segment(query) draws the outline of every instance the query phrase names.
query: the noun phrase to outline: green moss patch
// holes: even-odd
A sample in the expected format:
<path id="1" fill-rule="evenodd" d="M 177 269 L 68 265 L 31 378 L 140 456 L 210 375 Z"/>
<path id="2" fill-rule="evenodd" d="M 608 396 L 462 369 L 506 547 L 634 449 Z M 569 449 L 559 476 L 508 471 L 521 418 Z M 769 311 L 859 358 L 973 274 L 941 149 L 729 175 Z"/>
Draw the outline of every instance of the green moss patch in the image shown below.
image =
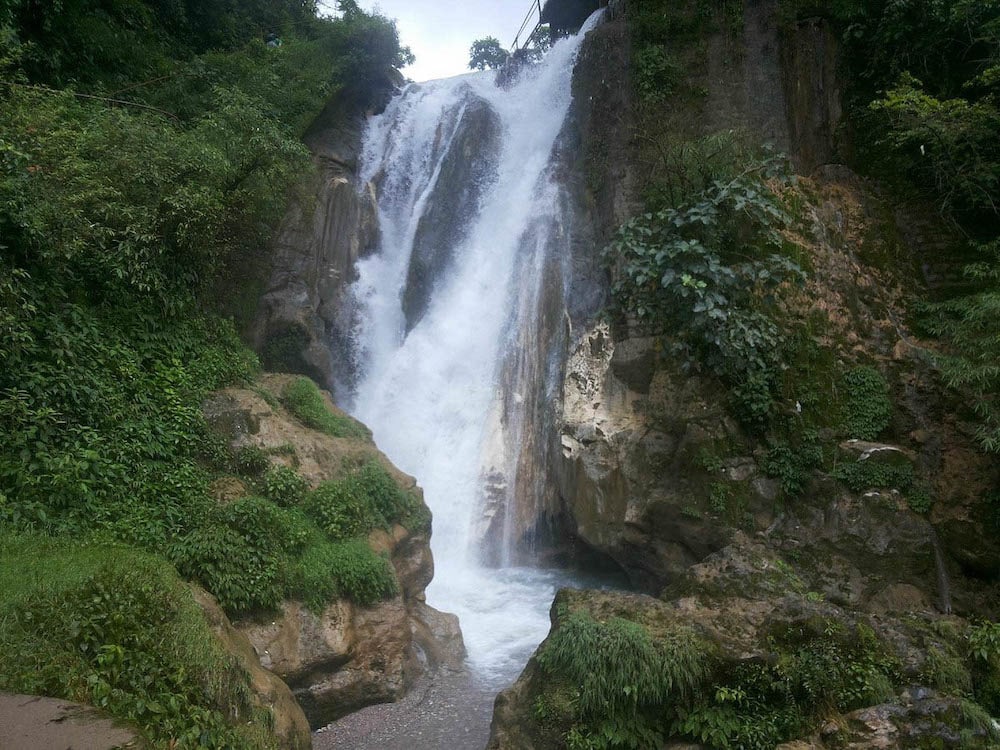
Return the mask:
<path id="1" fill-rule="evenodd" d="M 320 390 L 312 380 L 303 377 L 297 379 L 286 386 L 282 395 L 282 402 L 292 415 L 306 426 L 318 430 L 334 437 L 370 438 L 370 433 L 361 425 L 346 415 L 336 413 L 329 408 Z"/>

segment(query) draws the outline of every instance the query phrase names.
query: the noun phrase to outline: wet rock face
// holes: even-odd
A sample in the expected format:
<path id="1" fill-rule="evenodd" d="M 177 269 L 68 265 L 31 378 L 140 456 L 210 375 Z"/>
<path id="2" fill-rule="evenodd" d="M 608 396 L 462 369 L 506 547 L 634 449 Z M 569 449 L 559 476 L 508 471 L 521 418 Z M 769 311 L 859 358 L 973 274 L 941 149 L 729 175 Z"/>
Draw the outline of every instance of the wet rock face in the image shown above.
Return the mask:
<path id="1" fill-rule="evenodd" d="M 694 498 L 706 493 L 706 478 L 694 466 L 700 448 L 739 432 L 722 407 L 723 400 L 707 383 L 663 366 L 653 338 L 635 338 L 615 342 L 608 324 L 596 324 L 581 340 L 567 362 L 562 398 L 561 455 L 556 458 L 554 469 L 564 516 L 562 524 L 578 539 L 615 561 L 640 588 L 656 592 L 676 573 L 726 545 L 732 530 L 694 512 Z"/>
<path id="2" fill-rule="evenodd" d="M 276 236 L 267 284 L 260 301 L 252 334 L 253 344 L 268 369 L 306 374 L 327 388 L 347 376 L 334 360 L 330 343 L 348 334 L 349 322 L 340 318 L 340 302 L 348 283 L 353 279 L 355 262 L 378 243 L 377 208 L 373 184 L 359 184 L 357 173 L 365 111 L 362 101 L 337 99 L 330 103 L 305 136 L 319 171 L 310 192 L 292 202 Z"/>
<path id="3" fill-rule="evenodd" d="M 470 216 L 476 216 L 482 195 L 495 180 L 499 163 L 502 129 L 499 116 L 485 100 L 470 93 L 441 165 L 441 169 L 417 227 L 402 303 L 408 330 L 412 329 L 426 312 L 436 284 L 453 260 L 458 244 L 465 239 Z"/>

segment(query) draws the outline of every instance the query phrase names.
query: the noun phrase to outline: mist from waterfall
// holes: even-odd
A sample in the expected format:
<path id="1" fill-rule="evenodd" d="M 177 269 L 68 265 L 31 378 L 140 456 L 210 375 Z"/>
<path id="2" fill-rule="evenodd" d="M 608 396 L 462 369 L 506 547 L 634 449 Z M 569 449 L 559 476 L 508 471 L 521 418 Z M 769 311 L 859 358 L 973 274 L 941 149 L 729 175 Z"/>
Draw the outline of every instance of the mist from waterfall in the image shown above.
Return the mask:
<path id="1" fill-rule="evenodd" d="M 549 629 L 548 608 L 561 576 L 554 572 L 502 565 L 509 560 L 510 533 L 501 533 L 499 567 L 484 567 L 480 545 L 489 514 L 510 514 L 518 447 L 522 444 L 508 408 L 530 384 L 503 381 L 504 361 L 536 316 L 558 210 L 559 188 L 551 172 L 553 150 L 570 107 L 572 69 L 584 34 L 599 21 L 595 13 L 578 36 L 558 41 L 540 64 L 525 68 L 518 80 L 505 88 L 496 87 L 492 71 L 408 86 L 367 128 L 362 158 L 362 179 L 377 184 L 381 241 L 377 252 L 359 262 L 350 300 L 356 315 L 352 354 L 358 374 L 351 411 L 372 429 L 377 444 L 400 468 L 416 477 L 435 516 L 432 543 L 436 572 L 427 594 L 430 605 L 459 615 L 473 670 L 498 683 L 513 678 Z M 414 291 L 414 247 L 427 232 L 427 218 L 464 203 L 472 206 L 462 218 L 448 253 L 434 255 L 421 282 L 429 289 L 416 314 L 403 301 L 420 296 Z M 486 122 L 499 122 L 497 138 L 470 152 L 468 124 L 473 108 L 488 109 Z M 454 149 L 460 138 L 466 163 L 490 165 L 479 172 L 460 169 L 475 184 L 449 185 L 441 183 L 455 172 Z M 491 491 L 502 496 L 499 509 L 486 502 Z"/>

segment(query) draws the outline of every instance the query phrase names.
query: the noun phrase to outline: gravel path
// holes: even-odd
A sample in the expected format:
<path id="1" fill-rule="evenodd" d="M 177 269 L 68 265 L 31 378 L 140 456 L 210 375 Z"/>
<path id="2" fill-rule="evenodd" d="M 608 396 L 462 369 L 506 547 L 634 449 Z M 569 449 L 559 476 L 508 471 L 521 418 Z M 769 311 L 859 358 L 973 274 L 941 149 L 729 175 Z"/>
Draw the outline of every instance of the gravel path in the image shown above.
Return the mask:
<path id="1" fill-rule="evenodd" d="M 442 670 L 417 684 L 404 699 L 396 703 L 372 706 L 347 716 L 313 734 L 313 749 L 318 750 L 483 750 L 488 740 L 493 703 L 498 688 L 484 685 L 466 671 L 454 672 Z"/>

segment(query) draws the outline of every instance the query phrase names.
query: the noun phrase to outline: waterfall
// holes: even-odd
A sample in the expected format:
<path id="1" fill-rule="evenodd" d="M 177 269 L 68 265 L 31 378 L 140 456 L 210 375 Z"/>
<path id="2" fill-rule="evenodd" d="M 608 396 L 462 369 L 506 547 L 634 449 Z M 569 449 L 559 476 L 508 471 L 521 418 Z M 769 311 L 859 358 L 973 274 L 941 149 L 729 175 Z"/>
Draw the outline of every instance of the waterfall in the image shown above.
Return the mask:
<path id="1" fill-rule="evenodd" d="M 489 679 L 504 680 L 516 674 L 548 630 L 548 607 L 560 578 L 556 573 L 511 566 L 515 516 L 521 503 L 530 508 L 538 503 L 539 482 L 525 468 L 540 436 L 531 434 L 525 412 L 538 406 L 553 385 L 545 345 L 563 322 L 546 298 L 563 294 L 558 243 L 563 219 L 558 182 L 553 172 L 553 151 L 570 107 L 572 70 L 583 35 L 599 21 L 595 12 L 578 36 L 558 41 L 540 64 L 526 67 L 517 80 L 501 89 L 490 72 L 408 86 L 367 128 L 362 155 L 362 178 L 377 187 L 381 238 L 377 252 L 359 262 L 348 300 L 355 320 L 351 357 L 357 380 L 350 410 L 371 428 L 378 446 L 402 469 L 416 477 L 434 514 L 433 548 L 437 572 L 427 594 L 431 605 L 459 614 L 472 667 Z M 539 356 L 528 356 L 525 349 L 542 347 Z"/>

